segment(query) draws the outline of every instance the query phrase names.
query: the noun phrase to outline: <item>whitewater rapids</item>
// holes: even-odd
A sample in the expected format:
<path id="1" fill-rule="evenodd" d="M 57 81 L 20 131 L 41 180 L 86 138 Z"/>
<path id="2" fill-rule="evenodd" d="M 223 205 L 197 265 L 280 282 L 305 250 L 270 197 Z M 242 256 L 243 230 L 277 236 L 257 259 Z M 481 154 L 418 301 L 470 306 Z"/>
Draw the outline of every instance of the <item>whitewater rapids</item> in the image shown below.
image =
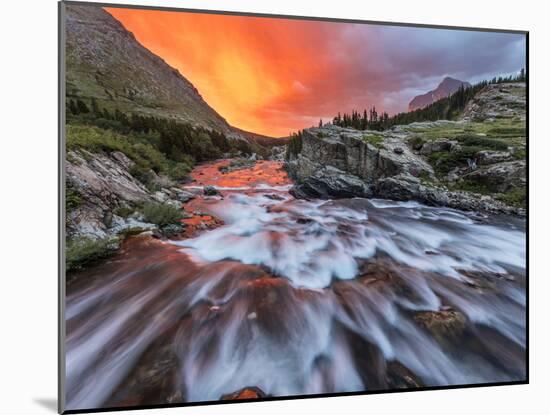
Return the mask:
<path id="1" fill-rule="evenodd" d="M 200 201 L 202 209 L 225 223 L 188 240 L 162 242 L 138 238 L 123 255 L 82 275 L 68 294 L 66 307 L 67 331 L 67 409 L 217 400 L 224 395 L 246 387 L 258 387 L 268 395 L 279 396 L 524 380 L 525 376 L 525 268 L 526 254 L 525 221 L 519 218 L 483 216 L 408 202 L 358 199 L 297 201 L 288 192 L 288 186 L 254 183 L 244 186 L 217 186 L 223 196 L 206 197 Z M 418 322 L 420 313 L 439 313 L 451 310 L 462 316 L 460 333 L 440 337 Z"/>

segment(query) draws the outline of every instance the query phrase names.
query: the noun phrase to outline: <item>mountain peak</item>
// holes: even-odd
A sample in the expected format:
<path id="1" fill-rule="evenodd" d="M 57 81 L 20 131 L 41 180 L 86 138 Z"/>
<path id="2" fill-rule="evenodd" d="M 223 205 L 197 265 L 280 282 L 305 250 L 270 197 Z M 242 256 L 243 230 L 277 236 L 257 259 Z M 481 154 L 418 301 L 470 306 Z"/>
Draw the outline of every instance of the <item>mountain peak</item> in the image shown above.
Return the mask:
<path id="1" fill-rule="evenodd" d="M 468 82 L 462 81 L 446 75 L 436 88 L 424 94 L 416 96 L 409 104 L 409 111 L 412 111 L 423 108 L 433 103 L 454 93 L 462 86 L 467 87 L 472 85 Z"/>

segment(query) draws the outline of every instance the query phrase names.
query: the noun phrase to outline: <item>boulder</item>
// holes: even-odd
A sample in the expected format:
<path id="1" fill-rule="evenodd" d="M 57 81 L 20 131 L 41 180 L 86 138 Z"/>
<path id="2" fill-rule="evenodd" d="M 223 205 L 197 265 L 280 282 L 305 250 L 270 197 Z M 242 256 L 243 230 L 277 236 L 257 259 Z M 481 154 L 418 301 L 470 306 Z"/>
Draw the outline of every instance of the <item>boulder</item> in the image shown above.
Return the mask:
<path id="1" fill-rule="evenodd" d="M 164 203 L 169 200 L 169 195 L 162 191 L 157 191 L 152 194 L 152 198 L 157 202 L 160 203 Z"/>
<path id="2" fill-rule="evenodd" d="M 118 216 L 114 215 L 110 232 L 117 234 L 120 233 L 124 233 L 130 231 L 135 234 L 148 231 L 152 231 L 157 229 L 157 225 L 138 220 L 133 217 L 129 217 L 125 219 Z"/>
<path id="3" fill-rule="evenodd" d="M 519 187 L 526 187 L 526 160 L 519 160 L 517 161 L 503 162 L 484 167 L 462 176 L 463 179 L 479 183 L 483 185 L 494 192 L 506 192 Z"/>
<path id="4" fill-rule="evenodd" d="M 174 192 L 176 196 L 177 200 L 178 200 L 183 203 L 185 203 L 195 198 L 196 198 L 196 194 L 192 193 L 192 192 L 176 188 L 174 188 Z"/>
<path id="5" fill-rule="evenodd" d="M 420 150 L 420 154 L 425 155 L 429 155 L 435 152 L 441 152 L 445 151 L 448 152 L 452 151 L 458 144 L 458 142 L 454 140 L 450 140 L 446 138 L 441 138 L 431 141 L 429 141 L 423 144 Z"/>
<path id="6" fill-rule="evenodd" d="M 204 195 L 209 196 L 213 196 L 220 195 L 220 193 L 214 186 L 208 185 L 204 187 L 203 190 Z"/>
<path id="7" fill-rule="evenodd" d="M 480 165 L 488 165 L 508 161 L 510 161 L 513 157 L 511 153 L 506 151 L 495 151 L 486 150 L 480 151 L 476 154 L 477 163 Z"/>
<path id="8" fill-rule="evenodd" d="M 374 193 L 376 197 L 395 200 L 415 200 L 433 206 L 445 206 L 448 202 L 448 197 L 445 189 L 436 187 L 423 185 L 418 178 L 408 175 L 400 175 L 394 177 L 386 178 L 378 180 L 375 186 Z"/>
<path id="9" fill-rule="evenodd" d="M 326 166 L 318 169 L 311 175 L 307 177 L 291 189 L 290 193 L 297 198 L 340 198 L 363 197 L 368 197 L 372 196 L 372 192 L 370 188 L 364 181 L 357 177 L 346 173 L 332 166 Z"/>
<path id="10" fill-rule="evenodd" d="M 417 324 L 425 329 L 435 338 L 437 342 L 444 345 L 453 344 L 462 336 L 466 327 L 466 318 L 463 314 L 456 310 L 448 309 L 449 310 L 433 311 L 425 311 L 417 312 L 414 316 L 414 320 Z"/>

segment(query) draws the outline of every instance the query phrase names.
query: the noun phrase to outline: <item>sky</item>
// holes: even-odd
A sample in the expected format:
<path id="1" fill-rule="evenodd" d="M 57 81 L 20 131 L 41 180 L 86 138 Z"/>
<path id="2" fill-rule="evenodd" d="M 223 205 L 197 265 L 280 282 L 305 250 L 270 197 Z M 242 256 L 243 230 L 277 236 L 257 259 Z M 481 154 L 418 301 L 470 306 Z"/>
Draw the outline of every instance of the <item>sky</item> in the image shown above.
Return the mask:
<path id="1" fill-rule="evenodd" d="M 471 83 L 496 76 L 517 73 L 525 64 L 525 36 L 517 34 L 467 31 L 254 17 L 116 8 L 108 8 L 109 12 L 134 34 L 140 43 L 174 67 L 194 85 L 205 100 L 234 127 L 275 137 L 318 124 L 320 118 L 328 122 L 339 112 L 349 112 L 353 109 L 362 110 L 376 105 L 378 112 L 387 111 L 390 115 L 406 110 L 411 99 L 436 87 L 446 75 Z"/>

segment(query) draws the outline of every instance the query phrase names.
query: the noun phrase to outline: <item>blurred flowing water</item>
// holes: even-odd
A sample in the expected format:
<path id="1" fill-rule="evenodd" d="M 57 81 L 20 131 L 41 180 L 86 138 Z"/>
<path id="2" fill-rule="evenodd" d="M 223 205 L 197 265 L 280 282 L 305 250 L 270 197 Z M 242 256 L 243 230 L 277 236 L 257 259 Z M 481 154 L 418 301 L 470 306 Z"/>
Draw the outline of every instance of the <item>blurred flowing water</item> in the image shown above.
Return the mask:
<path id="1" fill-rule="evenodd" d="M 189 205 L 223 220 L 223 225 L 185 240 L 165 241 L 139 237 L 126 241 L 122 253 L 112 260 L 82 272 L 68 288 L 66 307 L 67 331 L 67 407 L 71 409 L 213 400 L 246 387 L 257 387 L 269 395 L 279 396 L 524 380 L 525 372 L 526 321 L 525 265 L 526 257 L 525 221 L 519 218 L 483 216 L 406 202 L 358 199 L 297 201 L 287 192 L 291 184 L 277 162 L 260 162 L 253 168 L 220 175 L 216 163 L 197 168 L 195 187 L 213 183 L 224 196 L 199 197 Z"/>

